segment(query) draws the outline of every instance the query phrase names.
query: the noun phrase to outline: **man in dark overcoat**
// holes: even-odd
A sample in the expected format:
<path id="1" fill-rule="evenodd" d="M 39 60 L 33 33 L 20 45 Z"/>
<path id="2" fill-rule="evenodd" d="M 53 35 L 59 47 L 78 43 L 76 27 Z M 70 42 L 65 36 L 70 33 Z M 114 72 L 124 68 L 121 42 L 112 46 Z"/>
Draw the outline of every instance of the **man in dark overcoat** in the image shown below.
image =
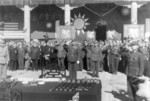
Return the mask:
<path id="1" fill-rule="evenodd" d="M 9 65 L 9 69 L 12 70 L 17 70 L 18 68 L 18 51 L 16 43 L 13 43 L 12 46 L 9 47 L 10 60 Z"/>
<path id="2" fill-rule="evenodd" d="M 21 41 L 18 45 L 18 61 L 19 69 L 21 70 L 25 69 L 24 66 L 24 62 L 25 52 L 25 48 L 22 44 Z"/>
<path id="3" fill-rule="evenodd" d="M 32 62 L 32 69 L 35 70 L 33 71 L 38 70 L 38 60 L 40 56 L 40 48 L 38 47 L 36 42 L 34 42 L 33 45 L 30 50 L 30 55 Z"/>

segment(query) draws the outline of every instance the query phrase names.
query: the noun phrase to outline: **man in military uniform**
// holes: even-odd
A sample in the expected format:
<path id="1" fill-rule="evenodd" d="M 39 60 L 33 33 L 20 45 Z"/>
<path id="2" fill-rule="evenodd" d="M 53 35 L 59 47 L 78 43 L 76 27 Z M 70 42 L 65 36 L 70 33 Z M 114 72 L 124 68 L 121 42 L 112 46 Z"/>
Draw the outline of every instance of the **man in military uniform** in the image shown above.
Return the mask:
<path id="1" fill-rule="evenodd" d="M 139 80 L 139 77 L 143 76 L 144 68 L 144 58 L 143 54 L 138 51 L 138 49 L 139 47 L 137 42 L 133 42 L 131 43 L 132 51 L 131 53 L 130 51 L 129 64 L 128 62 L 127 75 L 128 88 L 128 92 L 129 92 L 131 93 L 133 97 L 133 101 L 138 101 L 138 96 L 136 94 L 137 89 L 138 91 L 138 86 L 137 84 Z"/>
<path id="2" fill-rule="evenodd" d="M 90 71 L 92 70 L 92 58 L 91 60 L 92 56 L 92 51 L 91 47 L 92 47 L 89 43 L 86 47 L 86 54 L 87 66 L 87 70 Z"/>
<path id="3" fill-rule="evenodd" d="M 7 75 L 7 69 L 10 58 L 9 57 L 8 47 L 4 45 L 6 44 L 5 43 L 3 39 L 0 39 L 0 81 L 6 79 Z"/>
<path id="4" fill-rule="evenodd" d="M 61 44 L 58 44 L 57 48 L 56 46 L 57 51 L 58 65 L 61 70 L 65 70 L 66 69 L 65 66 L 64 62 L 66 57 L 66 53 L 67 55 L 66 51 L 63 46 L 65 45 L 63 43 L 59 43 Z"/>
<path id="5" fill-rule="evenodd" d="M 121 61 L 120 48 L 117 44 L 118 43 L 115 43 L 112 48 L 112 64 L 111 62 L 112 66 L 111 68 L 110 66 L 111 71 L 113 74 L 117 74 L 119 61 L 120 59 Z"/>
<path id="6" fill-rule="evenodd" d="M 81 71 L 83 70 L 83 64 L 84 66 L 83 61 L 83 60 L 85 56 L 85 47 L 81 44 L 83 43 L 78 43 L 79 45 L 78 44 L 79 52 L 79 59 L 80 63 L 78 64 L 77 65 L 77 69 Z"/>
<path id="7" fill-rule="evenodd" d="M 144 67 L 144 75 L 148 77 L 150 77 L 150 65 L 149 56 L 148 47 L 146 42 L 144 42 L 140 45 L 142 45 L 140 49 L 140 52 L 143 54 L 145 63 L 143 64 L 145 64 Z"/>
<path id="8" fill-rule="evenodd" d="M 94 77 L 98 77 L 98 71 L 100 67 L 100 62 L 103 57 L 102 52 L 102 51 L 98 45 L 98 43 L 95 43 L 94 47 L 93 45 L 92 48 L 92 65 L 93 75 Z"/>
<path id="9" fill-rule="evenodd" d="M 77 79 L 77 64 L 79 64 L 79 50 L 77 44 L 74 42 L 70 43 L 67 47 L 67 52 L 68 66 L 69 73 L 70 79 Z"/>

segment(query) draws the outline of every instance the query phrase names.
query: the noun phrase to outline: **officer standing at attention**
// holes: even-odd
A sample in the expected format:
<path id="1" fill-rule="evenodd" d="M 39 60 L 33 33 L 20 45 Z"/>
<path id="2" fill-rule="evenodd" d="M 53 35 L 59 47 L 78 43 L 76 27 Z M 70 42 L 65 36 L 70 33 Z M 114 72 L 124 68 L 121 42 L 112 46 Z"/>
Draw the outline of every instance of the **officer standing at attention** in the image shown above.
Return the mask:
<path id="1" fill-rule="evenodd" d="M 0 81 L 6 79 L 7 75 L 7 67 L 10 60 L 9 55 L 8 49 L 6 45 L 5 47 L 5 43 L 3 39 L 0 39 Z"/>
<path id="2" fill-rule="evenodd" d="M 57 53 L 58 63 L 58 67 L 59 65 L 60 69 L 65 71 L 66 67 L 65 68 L 65 63 L 66 53 L 67 53 L 65 49 L 64 48 L 64 43 L 59 43 L 57 47 L 56 48 L 58 52 Z"/>
<path id="3" fill-rule="evenodd" d="M 93 75 L 94 77 L 98 77 L 98 72 L 100 71 L 98 71 L 100 67 L 100 61 L 102 57 L 102 52 L 99 46 L 98 42 L 96 43 L 94 44 L 96 45 L 92 46 L 92 63 Z"/>
<path id="4" fill-rule="evenodd" d="M 90 44 L 89 43 L 86 47 L 86 54 L 87 66 L 87 70 L 90 71 L 92 70 L 92 58 L 91 60 L 92 56 L 92 48 L 91 50 L 92 45 Z"/>
<path id="5" fill-rule="evenodd" d="M 68 65 L 69 75 L 70 79 L 77 79 L 77 64 L 79 64 L 79 53 L 78 44 L 77 46 L 76 42 L 74 42 L 70 43 L 67 47 L 67 53 Z"/>
<path id="6" fill-rule="evenodd" d="M 133 101 L 138 101 L 138 96 L 137 98 L 136 92 L 138 89 L 137 81 L 139 80 L 139 77 L 143 76 L 144 70 L 144 58 L 143 54 L 138 51 L 139 46 L 137 42 L 132 42 L 131 45 L 132 51 L 130 52 L 129 61 L 127 69 L 127 76 L 128 88 L 128 92 L 131 93 L 132 97 L 133 95 Z"/>

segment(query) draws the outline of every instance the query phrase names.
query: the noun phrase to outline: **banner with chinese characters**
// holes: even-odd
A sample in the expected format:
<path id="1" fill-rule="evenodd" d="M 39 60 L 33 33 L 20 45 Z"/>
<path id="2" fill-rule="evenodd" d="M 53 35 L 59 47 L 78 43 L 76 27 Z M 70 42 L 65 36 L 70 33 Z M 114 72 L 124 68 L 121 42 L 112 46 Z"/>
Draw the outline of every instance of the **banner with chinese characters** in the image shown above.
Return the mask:
<path id="1" fill-rule="evenodd" d="M 71 39 L 75 39 L 75 30 L 73 26 L 57 26 L 56 31 L 56 39 L 68 39 L 66 40 Z"/>
<path id="2" fill-rule="evenodd" d="M 86 34 L 86 40 L 95 40 L 96 35 L 95 32 L 96 31 L 87 31 Z"/>
<path id="3" fill-rule="evenodd" d="M 121 36 L 122 34 L 117 32 L 116 30 L 111 30 L 107 31 L 107 40 L 121 40 Z"/>

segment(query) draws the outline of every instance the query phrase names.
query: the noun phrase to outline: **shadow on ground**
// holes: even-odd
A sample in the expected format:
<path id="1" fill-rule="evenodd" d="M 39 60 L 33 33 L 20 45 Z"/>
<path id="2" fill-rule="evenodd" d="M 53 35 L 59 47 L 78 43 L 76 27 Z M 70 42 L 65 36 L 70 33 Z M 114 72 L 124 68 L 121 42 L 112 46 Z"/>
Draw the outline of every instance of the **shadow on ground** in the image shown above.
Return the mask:
<path id="1" fill-rule="evenodd" d="M 118 101 L 132 101 L 131 98 L 127 97 L 129 96 L 127 92 L 123 90 L 119 90 L 121 91 L 110 91 L 112 92 L 107 91 L 105 92 L 110 93 L 114 96 L 114 98 L 119 100 L 116 101 L 120 100 Z"/>

